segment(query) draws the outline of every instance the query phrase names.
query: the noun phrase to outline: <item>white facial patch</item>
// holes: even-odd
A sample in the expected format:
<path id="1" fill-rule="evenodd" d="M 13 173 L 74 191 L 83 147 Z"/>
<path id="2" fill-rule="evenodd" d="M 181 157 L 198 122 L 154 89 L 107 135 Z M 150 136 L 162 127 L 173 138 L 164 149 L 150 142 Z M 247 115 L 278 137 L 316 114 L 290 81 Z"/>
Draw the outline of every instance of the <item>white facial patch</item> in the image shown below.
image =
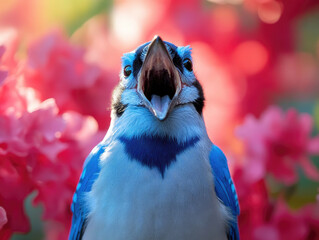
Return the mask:
<path id="1" fill-rule="evenodd" d="M 138 106 L 142 105 L 142 100 L 138 94 L 137 93 L 136 89 L 125 89 L 122 94 L 121 98 L 121 102 L 125 105 L 131 105 Z"/>
<path id="2" fill-rule="evenodd" d="M 199 96 L 198 89 L 194 86 L 184 86 L 181 91 L 179 95 L 178 102 L 178 104 L 184 104 L 192 102 L 196 100 Z"/>

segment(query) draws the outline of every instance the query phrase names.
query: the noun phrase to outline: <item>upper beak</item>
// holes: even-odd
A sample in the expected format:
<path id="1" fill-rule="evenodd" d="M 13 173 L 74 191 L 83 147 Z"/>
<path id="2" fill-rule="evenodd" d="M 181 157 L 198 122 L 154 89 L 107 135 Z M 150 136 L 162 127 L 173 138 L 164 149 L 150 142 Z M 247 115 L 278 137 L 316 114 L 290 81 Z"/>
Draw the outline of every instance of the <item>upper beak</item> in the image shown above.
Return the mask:
<path id="1" fill-rule="evenodd" d="M 178 71 L 173 63 L 171 57 L 166 48 L 165 44 L 159 36 L 155 36 L 153 40 L 150 44 L 143 64 L 139 75 L 137 91 L 142 99 L 145 106 L 160 120 L 164 120 L 177 103 L 177 99 L 181 89 L 181 79 Z"/>

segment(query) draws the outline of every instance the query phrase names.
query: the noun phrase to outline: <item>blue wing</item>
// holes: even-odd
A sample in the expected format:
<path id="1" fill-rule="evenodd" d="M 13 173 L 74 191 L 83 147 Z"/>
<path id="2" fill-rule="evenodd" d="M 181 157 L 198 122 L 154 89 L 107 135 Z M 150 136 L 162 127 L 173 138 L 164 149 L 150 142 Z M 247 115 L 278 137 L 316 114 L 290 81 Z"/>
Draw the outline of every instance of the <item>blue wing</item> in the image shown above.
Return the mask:
<path id="1" fill-rule="evenodd" d="M 100 171 L 99 160 L 100 156 L 104 151 L 106 145 L 100 144 L 95 147 L 91 152 L 87 158 L 85 162 L 86 164 L 83 169 L 79 182 L 77 186 L 76 191 L 73 196 L 73 201 L 71 207 L 72 213 L 73 211 L 72 223 L 69 236 L 69 240 L 81 240 L 85 229 L 86 220 L 88 213 L 88 208 L 85 203 L 85 194 L 91 190 L 92 186 L 98 175 Z"/>
<path id="2" fill-rule="evenodd" d="M 238 228 L 237 217 L 240 211 L 239 206 L 238 199 L 234 185 L 230 175 L 228 167 L 227 160 L 224 154 L 219 147 L 213 145 L 209 158 L 213 173 L 214 176 L 215 190 L 218 197 L 226 207 L 228 207 L 231 212 L 233 216 L 233 221 L 230 222 L 230 224 L 227 235 L 229 240 L 239 240 L 239 232 Z"/>

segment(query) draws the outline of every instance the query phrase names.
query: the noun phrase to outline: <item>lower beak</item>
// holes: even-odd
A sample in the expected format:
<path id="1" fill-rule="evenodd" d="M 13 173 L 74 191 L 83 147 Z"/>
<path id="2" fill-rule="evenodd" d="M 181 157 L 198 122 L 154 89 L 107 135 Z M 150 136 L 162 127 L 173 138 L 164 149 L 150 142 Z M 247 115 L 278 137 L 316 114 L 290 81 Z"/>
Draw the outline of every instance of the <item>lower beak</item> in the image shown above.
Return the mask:
<path id="1" fill-rule="evenodd" d="M 164 120 L 177 103 L 177 99 L 181 89 L 181 81 L 179 73 L 172 61 L 171 57 L 166 48 L 165 44 L 159 36 L 156 36 L 150 44 L 143 64 L 139 75 L 137 91 L 142 99 L 145 106 L 160 120 Z"/>

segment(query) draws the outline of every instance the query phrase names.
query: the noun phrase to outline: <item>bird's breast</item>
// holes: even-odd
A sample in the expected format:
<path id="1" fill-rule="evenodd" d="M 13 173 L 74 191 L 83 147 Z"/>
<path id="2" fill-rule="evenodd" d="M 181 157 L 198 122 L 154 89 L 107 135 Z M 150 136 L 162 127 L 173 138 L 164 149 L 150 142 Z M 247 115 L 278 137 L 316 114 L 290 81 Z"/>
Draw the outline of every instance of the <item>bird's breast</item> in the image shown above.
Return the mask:
<path id="1" fill-rule="evenodd" d="M 101 163 L 101 171 L 89 194 L 91 209 L 86 230 L 83 239 L 105 239 L 120 240 L 124 239 L 139 240 L 150 239 L 159 240 L 182 239 L 186 240 L 197 239 L 226 239 L 225 230 L 225 213 L 222 211 L 214 190 L 213 179 L 208 159 L 211 143 L 200 139 L 192 138 L 189 142 L 181 144 L 174 142 L 166 142 L 160 139 L 144 139 L 138 143 L 130 139 L 123 138 L 113 142 L 102 156 Z M 163 161 L 165 164 L 158 163 Z"/>

